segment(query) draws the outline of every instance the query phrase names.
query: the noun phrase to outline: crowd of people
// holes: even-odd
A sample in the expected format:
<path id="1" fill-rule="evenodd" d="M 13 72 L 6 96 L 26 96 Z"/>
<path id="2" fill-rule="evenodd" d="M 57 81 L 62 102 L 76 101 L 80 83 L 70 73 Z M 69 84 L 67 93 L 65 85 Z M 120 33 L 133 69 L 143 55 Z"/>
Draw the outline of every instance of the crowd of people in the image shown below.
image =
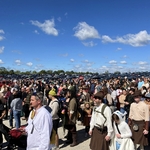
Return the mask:
<path id="1" fill-rule="evenodd" d="M 84 80 L 84 78 L 63 79 L 51 80 L 48 82 L 43 79 L 38 80 L 30 79 L 16 79 L 10 82 L 2 81 L 0 89 L 0 146 L 2 146 L 3 142 L 2 134 L 4 134 L 6 140 L 9 142 L 9 131 L 15 129 L 20 130 L 27 135 L 27 150 L 59 150 L 59 135 L 58 130 L 60 123 L 65 134 L 67 130 L 66 139 L 66 143 L 73 147 L 78 144 L 78 132 L 76 128 L 77 119 L 81 125 L 85 126 L 85 137 L 91 138 L 89 145 L 91 150 L 133 150 L 139 147 L 142 150 L 150 143 L 150 136 L 149 132 L 150 126 L 150 78 L 144 77 L 136 78 L 130 80 L 126 77 L 123 78 L 117 77 L 101 81 L 97 79 Z M 25 128 L 21 128 L 21 118 L 27 121 L 27 125 Z M 9 119 L 9 127 L 6 127 L 3 123 L 3 119 Z M 12 121 L 14 117 L 15 123 Z M 53 143 L 52 141 L 52 137 L 54 137 Z"/>

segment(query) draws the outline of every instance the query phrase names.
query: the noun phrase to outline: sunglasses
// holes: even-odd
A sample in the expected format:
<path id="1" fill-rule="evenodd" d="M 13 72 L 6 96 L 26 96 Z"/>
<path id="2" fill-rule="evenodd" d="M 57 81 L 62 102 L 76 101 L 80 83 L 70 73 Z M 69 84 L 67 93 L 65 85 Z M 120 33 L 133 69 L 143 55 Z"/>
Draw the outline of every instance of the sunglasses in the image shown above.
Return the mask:
<path id="1" fill-rule="evenodd" d="M 34 93 L 31 95 L 38 97 L 38 99 L 41 99 L 39 100 L 43 99 L 43 93 L 41 92 L 39 93 Z"/>

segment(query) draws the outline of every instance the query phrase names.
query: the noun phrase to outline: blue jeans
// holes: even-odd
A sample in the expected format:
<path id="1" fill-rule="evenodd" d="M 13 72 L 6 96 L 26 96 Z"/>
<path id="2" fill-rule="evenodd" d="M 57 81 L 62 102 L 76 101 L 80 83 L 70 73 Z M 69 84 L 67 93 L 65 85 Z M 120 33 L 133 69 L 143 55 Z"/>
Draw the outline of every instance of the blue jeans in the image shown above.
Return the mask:
<path id="1" fill-rule="evenodd" d="M 120 145 L 116 140 L 116 150 L 119 150 L 120 146 Z"/>
<path id="2" fill-rule="evenodd" d="M 13 114 L 14 116 L 16 129 L 20 128 L 21 120 L 20 119 L 21 115 L 21 111 L 13 110 Z"/>
<path id="3" fill-rule="evenodd" d="M 121 107 L 120 108 L 120 112 L 123 113 L 125 112 L 125 109 Z"/>

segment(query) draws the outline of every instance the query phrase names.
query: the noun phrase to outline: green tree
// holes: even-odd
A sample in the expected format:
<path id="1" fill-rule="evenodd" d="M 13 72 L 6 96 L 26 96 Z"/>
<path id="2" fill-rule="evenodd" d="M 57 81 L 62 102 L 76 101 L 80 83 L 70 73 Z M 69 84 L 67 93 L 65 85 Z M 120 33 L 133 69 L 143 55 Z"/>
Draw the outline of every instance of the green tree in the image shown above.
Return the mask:
<path id="1" fill-rule="evenodd" d="M 42 70 L 38 73 L 41 74 L 46 74 L 48 73 L 44 70 Z"/>
<path id="2" fill-rule="evenodd" d="M 10 75 L 15 74 L 14 70 L 10 70 L 9 73 Z"/>
<path id="3" fill-rule="evenodd" d="M 116 71 L 116 72 L 113 73 L 115 74 L 121 74 L 120 71 Z"/>

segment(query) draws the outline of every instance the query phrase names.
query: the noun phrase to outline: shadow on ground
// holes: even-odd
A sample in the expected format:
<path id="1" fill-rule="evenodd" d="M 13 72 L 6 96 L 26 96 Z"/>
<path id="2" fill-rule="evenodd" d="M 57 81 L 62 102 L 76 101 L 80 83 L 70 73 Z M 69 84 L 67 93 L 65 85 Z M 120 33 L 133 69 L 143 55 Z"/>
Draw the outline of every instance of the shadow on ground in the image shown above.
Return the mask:
<path id="1" fill-rule="evenodd" d="M 85 129 L 80 129 L 82 130 L 78 130 L 77 133 L 77 144 L 80 144 L 84 142 L 90 138 L 90 136 L 85 137 Z M 69 145 L 70 144 L 66 144 L 66 140 L 68 140 L 64 138 L 59 140 L 59 144 L 61 145 L 60 148 L 63 148 Z"/>

